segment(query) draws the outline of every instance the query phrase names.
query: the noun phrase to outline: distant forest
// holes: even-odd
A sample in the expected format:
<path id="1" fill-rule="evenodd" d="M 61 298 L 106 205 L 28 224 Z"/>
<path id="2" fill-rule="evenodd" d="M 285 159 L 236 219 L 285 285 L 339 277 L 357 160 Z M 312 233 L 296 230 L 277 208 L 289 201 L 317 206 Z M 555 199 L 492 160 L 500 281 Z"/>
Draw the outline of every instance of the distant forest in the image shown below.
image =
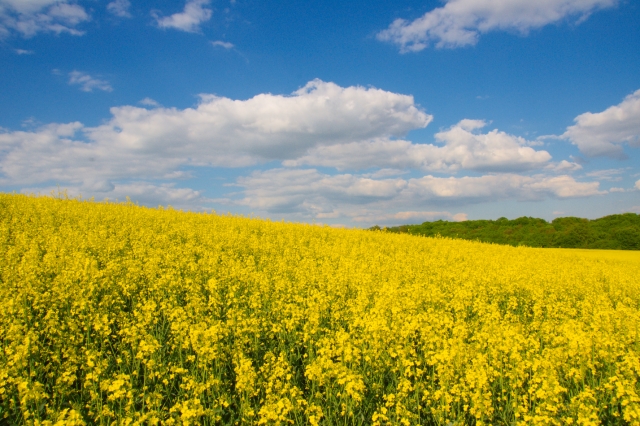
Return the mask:
<path id="1" fill-rule="evenodd" d="M 369 229 L 390 232 L 429 236 L 441 236 L 516 246 L 521 245 L 532 247 L 601 249 L 640 250 L 640 215 L 631 213 L 608 216 L 592 220 L 574 217 L 561 217 L 548 222 L 543 219 L 528 217 L 521 217 L 511 221 L 503 217 L 496 220 L 475 220 L 460 222 L 437 221 L 424 223 L 419 225 L 407 225 L 385 228 L 375 226 Z"/>

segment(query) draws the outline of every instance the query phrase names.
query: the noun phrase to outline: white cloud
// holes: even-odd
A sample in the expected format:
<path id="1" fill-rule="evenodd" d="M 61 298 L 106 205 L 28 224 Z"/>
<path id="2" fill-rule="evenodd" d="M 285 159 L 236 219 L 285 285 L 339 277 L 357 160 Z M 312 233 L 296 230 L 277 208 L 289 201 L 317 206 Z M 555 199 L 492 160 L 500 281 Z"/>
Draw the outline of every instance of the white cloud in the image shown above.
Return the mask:
<path id="1" fill-rule="evenodd" d="M 325 174 L 313 169 L 280 168 L 257 172 L 238 179 L 234 185 L 238 190 L 226 202 L 269 213 L 283 214 L 363 223 L 381 215 L 399 215 L 398 220 L 428 218 L 427 212 L 443 212 L 450 209 L 436 206 L 459 205 L 509 199 L 534 200 L 601 195 L 598 182 L 580 182 L 567 175 L 543 175 L 525 176 L 511 172 L 546 167 L 550 154 L 530 148 L 526 140 L 495 130 L 480 134 L 485 122 L 467 119 L 437 134 L 435 145 L 413 144 L 396 138 L 428 125 L 433 118 L 417 106 L 412 97 L 373 88 L 347 87 L 315 80 L 290 95 L 261 94 L 246 100 L 236 100 L 204 94 L 197 105 L 186 109 L 125 106 L 111 108 L 111 119 L 96 127 L 85 127 L 81 123 L 53 124 L 22 131 L 0 131 L 0 185 L 37 187 L 57 184 L 80 191 L 85 196 L 120 198 L 135 195 L 140 202 L 153 205 L 155 199 L 171 204 L 171 196 L 184 205 L 202 205 L 205 201 L 200 192 L 157 182 L 193 177 L 183 169 L 198 166 L 235 167 L 275 161 L 300 161 L 326 148 L 347 147 L 328 166 L 339 168 L 343 160 L 348 167 L 357 168 L 362 156 L 373 170 L 366 174 Z M 403 175 L 411 168 L 448 172 L 463 169 L 502 172 L 483 176 L 447 178 L 428 176 L 412 178 Z M 463 221 L 463 213 L 446 218 Z M 88 81 L 79 79 L 85 74 L 78 74 L 78 85 Z M 149 98 L 143 104 L 156 106 Z M 144 190 L 156 197 L 147 199 Z"/>
<path id="2" fill-rule="evenodd" d="M 564 173 L 576 171 L 582 169 L 582 166 L 579 164 L 574 162 L 570 162 L 566 160 L 561 161 L 556 163 L 551 163 L 546 166 L 545 169 L 553 172 L 560 173 Z"/>
<path id="3" fill-rule="evenodd" d="M 282 213 L 293 213 L 297 212 L 308 213 L 313 215 L 331 213 L 336 208 L 342 205 L 364 205 L 383 200 L 390 200 L 396 198 L 407 185 L 407 181 L 398 178 L 394 179 L 373 179 L 352 175 L 328 175 L 320 173 L 316 170 L 284 169 L 273 169 L 262 172 L 255 172 L 250 176 L 238 178 L 237 184 L 244 189 L 243 193 L 244 197 L 237 203 L 267 212 Z"/>
<path id="4" fill-rule="evenodd" d="M 440 48 L 453 48 L 476 44 L 481 34 L 493 31 L 514 31 L 525 34 L 532 29 L 539 28 L 572 16 L 577 16 L 583 21 L 589 14 L 599 9 L 611 7 L 617 4 L 617 0 L 546 0 L 542 1 L 522 0 L 445 0 L 446 4 L 442 7 L 437 8 L 410 22 L 403 19 L 396 19 L 388 28 L 377 35 L 379 40 L 392 42 L 400 46 L 401 52 L 420 51 L 433 44 Z"/>
<path id="5" fill-rule="evenodd" d="M 200 32 L 200 25 L 210 19 L 212 15 L 212 10 L 206 7 L 210 4 L 210 0 L 188 0 L 185 5 L 183 12 L 174 14 L 166 17 L 156 17 L 158 26 L 165 29 L 169 28 L 189 32 Z"/>
<path id="6" fill-rule="evenodd" d="M 74 35 L 81 35 L 85 33 L 75 27 L 91 19 L 83 7 L 65 0 L 0 0 L 0 37 L 16 33 L 26 37 L 32 37 L 39 33 L 51 32 L 56 34 L 67 33 Z"/>
<path id="7" fill-rule="evenodd" d="M 118 180 L 143 179 L 160 179 L 169 172 L 175 171 L 188 160 L 183 157 L 173 158 L 156 154 L 152 151 L 137 151 L 118 145 L 111 146 L 107 143 L 83 140 L 80 133 L 88 130 L 78 122 L 64 124 L 53 124 L 42 127 L 34 131 L 14 131 L 0 134 L 0 185 L 24 185 L 45 184 L 52 181 L 62 185 L 83 186 L 99 189 L 109 188 L 111 182 Z"/>
<path id="8" fill-rule="evenodd" d="M 454 215 L 453 215 L 452 219 L 455 221 L 460 222 L 469 220 L 468 219 L 468 215 L 464 213 L 458 213 Z"/>
<path id="9" fill-rule="evenodd" d="M 569 140 L 580 149 L 583 154 L 593 157 L 598 156 L 606 156 L 614 158 L 624 158 L 625 154 L 621 145 L 625 142 L 634 147 L 640 147 L 640 89 L 629 95 L 619 104 L 612 106 L 601 112 L 597 113 L 585 112 L 574 119 L 576 124 L 567 128 L 566 132 L 561 137 Z"/>
<path id="10" fill-rule="evenodd" d="M 371 88 L 355 87 L 342 88 L 334 84 L 315 80 L 289 96 L 262 94 L 247 100 L 236 100 L 206 95 L 196 107 L 182 110 L 160 107 L 152 109 L 130 106 L 111 108 L 112 118 L 101 126 L 88 128 L 79 123 L 53 124 L 30 131 L 0 132 L 0 183 L 10 185 L 45 183 L 52 180 L 62 183 L 80 184 L 87 179 L 98 182 L 122 179 L 159 179 L 185 165 L 230 167 L 251 165 L 261 161 L 282 160 L 302 155 L 310 148 L 320 145 L 401 135 L 413 129 L 425 127 L 432 118 L 417 108 L 412 97 Z M 85 82 L 79 74 L 77 84 Z"/>
<path id="11" fill-rule="evenodd" d="M 542 167 L 552 158 L 547 151 L 537 151 L 528 146 L 529 142 L 524 139 L 495 130 L 481 135 L 475 131 L 486 126 L 486 122 L 479 120 L 463 120 L 450 128 L 436 134 L 436 141 L 444 145 L 416 144 L 402 140 L 390 140 L 386 139 L 363 141 L 316 147 L 300 158 L 284 161 L 284 165 L 294 167 L 305 165 L 335 167 L 340 170 L 363 169 L 374 167 L 403 169 L 408 168 L 420 169 L 426 171 L 454 172 L 461 169 L 481 171 L 523 171 Z"/>
<path id="12" fill-rule="evenodd" d="M 592 177 L 596 178 L 600 180 L 611 181 L 620 181 L 623 179 L 620 175 L 624 174 L 627 169 L 621 168 L 623 169 L 611 169 L 599 170 L 591 172 L 586 173 L 586 176 Z"/>
<path id="13" fill-rule="evenodd" d="M 124 202 L 128 196 L 139 204 L 149 206 L 170 205 L 177 209 L 187 209 L 192 210 L 212 201 L 203 196 L 201 192 L 188 188 L 178 188 L 173 184 L 157 184 L 141 181 L 122 184 L 114 184 L 108 181 L 78 186 L 65 186 L 68 196 L 73 197 L 81 196 L 84 200 L 94 197 L 97 202 L 107 199 L 113 202 L 117 201 Z M 46 186 L 44 187 L 30 187 L 24 188 L 19 192 L 27 194 L 39 194 L 44 195 L 57 194 L 59 186 Z"/>
<path id="14" fill-rule="evenodd" d="M 16 54 L 21 55 L 29 55 L 34 54 L 34 52 L 30 50 L 19 49 L 15 49 Z"/>
<path id="15" fill-rule="evenodd" d="M 151 98 L 147 97 L 138 102 L 140 103 L 140 104 L 151 107 L 160 107 L 161 105 L 160 103 Z"/>
<path id="16" fill-rule="evenodd" d="M 129 0 L 115 0 L 107 4 L 107 11 L 116 16 L 126 18 L 131 18 L 132 16 L 129 11 L 131 4 Z"/>
<path id="17" fill-rule="evenodd" d="M 198 107 L 179 110 L 172 108 L 158 108 L 151 110 L 130 106 L 111 108 L 113 117 L 107 124 L 87 130 L 91 139 L 138 152 L 153 152 L 160 156 L 192 158 L 194 163 L 203 165 L 232 166 L 248 165 L 261 161 L 290 159 L 302 155 L 309 149 L 319 145 L 345 143 L 350 141 L 401 135 L 413 129 L 425 127 L 432 118 L 417 108 L 412 97 L 371 88 L 355 87 L 343 88 L 331 83 L 314 80 L 290 96 L 261 94 L 247 100 L 235 100 L 203 94 Z"/>
<path id="18" fill-rule="evenodd" d="M 639 190 L 640 190 L 640 180 L 639 180 L 635 182 L 635 188 Z"/>
<path id="19" fill-rule="evenodd" d="M 441 178 L 430 176 L 412 180 L 408 189 L 416 196 L 423 199 L 464 200 L 477 202 L 490 200 L 514 198 L 520 200 L 540 200 L 546 197 L 561 198 L 570 198 L 590 196 L 605 193 L 600 191 L 598 182 L 577 182 L 573 177 L 565 175 L 550 177 L 544 175 L 532 176 L 525 176 L 513 174 L 500 174 L 498 175 L 486 175 L 478 177 L 446 178 Z"/>
<path id="20" fill-rule="evenodd" d="M 215 41 L 212 41 L 211 43 L 212 45 L 217 47 L 221 47 L 225 49 L 229 49 L 234 48 L 234 44 L 232 44 L 232 43 L 219 40 Z"/>
<path id="21" fill-rule="evenodd" d="M 615 187 L 611 187 L 609 190 L 610 193 L 614 193 L 625 192 L 627 191 L 623 188 Z"/>
<path id="22" fill-rule="evenodd" d="M 368 173 L 361 175 L 365 177 L 376 178 L 381 178 L 386 177 L 397 176 L 409 173 L 409 170 L 396 169 L 390 168 L 382 168 L 372 173 Z"/>
<path id="23" fill-rule="evenodd" d="M 73 70 L 75 71 L 69 72 L 69 85 L 78 85 L 82 91 L 87 92 L 91 92 L 95 89 L 110 92 L 114 89 L 110 85 L 107 81 L 95 78 L 85 73 Z"/>
<path id="24" fill-rule="evenodd" d="M 428 221 L 442 220 L 453 221 L 467 221 L 467 214 L 463 213 L 453 214 L 447 211 L 400 211 L 402 212 L 387 214 L 375 214 L 358 216 L 354 218 L 354 222 L 375 223 L 390 226 L 404 224 L 422 223 Z"/>
<path id="25" fill-rule="evenodd" d="M 599 190 L 599 182 L 580 182 L 567 175 L 550 177 L 545 175 L 527 176 L 512 174 L 487 175 L 476 177 L 446 178 L 430 176 L 407 179 L 398 178 L 388 179 L 373 179 L 353 174 L 327 175 L 313 169 L 274 169 L 265 171 L 257 171 L 249 176 L 238 178 L 237 185 L 243 189 L 238 194 L 240 198 L 226 201 L 270 214 L 292 214 L 307 218 L 346 217 L 358 222 L 374 222 L 382 216 L 398 214 L 408 211 L 421 211 L 425 207 L 490 202 L 511 199 L 526 201 L 535 201 L 550 198 L 561 199 L 599 195 L 607 192 Z M 464 216 L 457 216 L 461 221 Z"/>

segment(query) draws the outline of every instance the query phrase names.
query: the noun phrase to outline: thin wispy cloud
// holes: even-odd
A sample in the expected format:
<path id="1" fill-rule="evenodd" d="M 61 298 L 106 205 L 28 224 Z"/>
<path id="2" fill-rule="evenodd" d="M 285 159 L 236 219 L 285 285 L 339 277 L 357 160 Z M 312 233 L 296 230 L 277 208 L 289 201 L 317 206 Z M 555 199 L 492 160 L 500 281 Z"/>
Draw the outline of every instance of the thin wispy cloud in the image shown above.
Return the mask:
<path id="1" fill-rule="evenodd" d="M 152 98 L 147 97 L 138 102 L 140 103 L 140 104 L 151 107 L 157 107 L 161 106 L 161 104 Z"/>
<path id="2" fill-rule="evenodd" d="M 32 37 L 40 33 L 51 33 L 58 34 L 67 33 L 73 35 L 83 35 L 84 31 L 77 29 L 79 25 L 92 19 L 83 6 L 63 0 L 0 0 L 0 37 L 7 37 L 14 34 L 27 38 Z"/>
<path id="3" fill-rule="evenodd" d="M 87 92 L 92 92 L 95 90 L 99 90 L 109 92 L 113 90 L 112 86 L 106 80 L 102 80 L 91 76 L 91 75 L 75 70 L 69 73 L 69 79 L 68 83 L 71 85 L 75 85 L 79 86 L 80 90 Z"/>
<path id="4" fill-rule="evenodd" d="M 382 214 L 360 215 L 353 218 L 354 222 L 373 223 L 387 225 L 392 225 L 416 223 L 421 223 L 427 221 L 441 220 L 456 221 L 458 222 L 467 220 L 468 215 L 464 213 L 459 213 L 453 214 L 447 211 L 401 211 L 401 212 L 386 214 Z"/>
<path id="5" fill-rule="evenodd" d="M 212 45 L 217 47 L 221 47 L 225 49 L 231 49 L 235 47 L 232 43 L 219 40 L 215 41 L 212 41 L 211 43 Z"/>
<path id="6" fill-rule="evenodd" d="M 585 175 L 591 177 L 595 177 L 600 180 L 613 181 L 621 181 L 628 170 L 624 168 L 617 169 L 610 169 L 598 170 L 586 173 Z"/>
<path id="7" fill-rule="evenodd" d="M 107 11 L 112 14 L 119 17 L 124 18 L 131 18 L 132 16 L 129 10 L 130 10 L 131 4 L 129 0 L 115 0 L 107 4 Z"/>
<path id="8" fill-rule="evenodd" d="M 577 171 L 583 169 L 582 165 L 572 161 L 562 160 L 559 162 L 551 162 L 543 169 L 557 173 L 569 173 Z"/>
<path id="9" fill-rule="evenodd" d="M 623 188 L 615 187 L 611 187 L 610 189 L 609 187 L 609 192 L 612 193 L 622 193 L 627 191 Z"/>

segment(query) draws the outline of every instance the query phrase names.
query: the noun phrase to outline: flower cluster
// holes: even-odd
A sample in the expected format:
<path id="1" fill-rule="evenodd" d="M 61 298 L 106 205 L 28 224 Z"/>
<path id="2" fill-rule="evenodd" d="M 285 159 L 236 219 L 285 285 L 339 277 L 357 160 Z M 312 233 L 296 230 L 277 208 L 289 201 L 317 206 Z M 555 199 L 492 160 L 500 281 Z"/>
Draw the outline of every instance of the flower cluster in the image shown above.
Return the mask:
<path id="1" fill-rule="evenodd" d="M 98 203 L 73 199 L 0 194 L 0 423 L 35 425 L 200 425 L 449 425 L 478 424 L 561 425 L 640 424 L 640 257 L 636 253 L 597 255 L 568 250 L 519 248 L 453 240 L 275 222 L 234 216 L 137 207 L 131 203 Z"/>

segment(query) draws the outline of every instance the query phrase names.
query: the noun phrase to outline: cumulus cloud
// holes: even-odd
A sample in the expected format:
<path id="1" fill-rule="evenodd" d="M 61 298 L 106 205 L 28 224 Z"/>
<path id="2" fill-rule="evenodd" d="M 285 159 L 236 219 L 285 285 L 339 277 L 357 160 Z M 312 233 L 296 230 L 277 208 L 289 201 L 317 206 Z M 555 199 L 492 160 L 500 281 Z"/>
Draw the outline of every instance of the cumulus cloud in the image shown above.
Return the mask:
<path id="1" fill-rule="evenodd" d="M 530 143 L 523 138 L 511 135 L 495 130 L 483 134 L 476 131 L 486 126 L 486 122 L 479 120 L 471 120 L 465 119 L 450 128 L 435 135 L 436 141 L 444 146 L 429 144 L 417 144 L 402 140 L 392 140 L 384 139 L 352 142 L 345 144 L 314 147 L 306 155 L 294 160 L 286 160 L 283 165 L 293 167 L 304 165 L 336 167 L 340 170 L 355 169 L 364 169 L 373 167 L 402 169 L 407 168 L 420 169 L 426 171 L 455 172 L 461 169 L 480 171 L 524 171 L 542 167 L 552 158 L 547 151 L 537 151 L 528 146 Z"/>
<path id="2" fill-rule="evenodd" d="M 83 35 L 83 31 L 77 29 L 78 25 L 91 19 L 83 7 L 65 0 L 0 0 L 0 37 L 18 34 L 24 37 L 32 37 L 40 33 L 53 33 L 57 34 L 66 33 L 74 35 Z"/>
<path id="3" fill-rule="evenodd" d="M 567 128 L 566 132 L 561 137 L 570 141 L 584 154 L 591 157 L 604 156 L 615 158 L 626 158 L 622 145 L 626 143 L 634 147 L 640 147 L 640 90 L 627 96 L 620 104 L 612 106 L 601 112 L 595 113 L 587 112 L 577 116 L 574 120 L 576 124 Z"/>
<path id="4" fill-rule="evenodd" d="M 341 218 L 363 223 L 386 217 L 389 222 L 429 219 L 429 212 L 443 213 L 442 219 L 464 220 L 464 214 L 449 215 L 447 206 L 509 199 L 524 200 L 579 197 L 601 194 L 598 182 L 580 182 L 565 174 L 525 176 L 514 172 L 544 168 L 550 164 L 548 152 L 534 150 L 526 140 L 497 130 L 481 132 L 486 122 L 467 119 L 436 134 L 436 144 L 413 144 L 402 139 L 409 131 L 426 127 L 433 118 L 418 107 L 412 97 L 375 88 L 349 87 L 315 80 L 289 95 L 260 94 L 244 101 L 202 94 L 198 105 L 183 109 L 161 107 L 148 98 L 141 103 L 155 108 L 128 106 L 111 108 L 111 119 L 96 127 L 87 127 L 78 122 L 31 127 L 20 131 L 0 130 L 0 185 L 36 188 L 56 184 L 72 188 L 86 196 L 120 198 L 129 195 L 144 203 L 177 204 L 201 205 L 206 201 L 200 192 L 162 182 L 193 177 L 185 168 L 246 166 L 277 161 L 288 166 L 254 173 L 240 178 L 228 190 L 237 192 L 217 201 L 274 214 L 294 214 L 317 219 Z M 409 169 L 452 173 L 463 169 L 496 174 L 445 178 L 428 175 L 419 178 L 404 176 Z M 297 167 L 316 163 L 334 168 L 362 169 L 368 173 L 357 174 L 341 173 L 334 175 Z M 78 85 L 86 83 L 78 73 Z"/>
<path id="5" fill-rule="evenodd" d="M 579 20 L 584 20 L 591 13 L 597 10 L 611 7 L 617 4 L 617 0 L 548 0 L 542 1 L 520 0 L 445 0 L 446 4 L 442 7 L 437 8 L 410 22 L 403 19 L 396 19 L 388 28 L 377 35 L 379 40 L 397 44 L 402 52 L 419 51 L 433 44 L 439 48 L 453 48 L 476 44 L 481 34 L 493 31 L 514 31 L 525 34 L 532 29 L 536 29 L 572 16 L 577 16 Z"/>
<path id="6" fill-rule="evenodd" d="M 191 158 L 199 165 L 241 166 L 263 161 L 296 158 L 315 146 L 342 143 L 358 140 L 402 135 L 413 129 L 424 127 L 431 121 L 431 117 L 423 112 L 415 105 L 412 97 L 372 88 L 354 87 L 343 88 L 334 84 L 314 80 L 290 96 L 261 94 L 244 101 L 202 94 L 198 107 L 181 110 L 173 108 L 158 108 L 151 110 L 130 106 L 111 108 L 113 117 L 107 124 L 86 130 L 91 139 L 136 152 L 152 152 L 159 156 Z"/>
<path id="7" fill-rule="evenodd" d="M 635 182 L 635 188 L 639 190 L 640 190 L 640 180 L 639 180 Z"/>
<path id="8" fill-rule="evenodd" d="M 580 182 L 567 175 L 549 177 L 545 175 L 525 176 L 511 173 L 473 177 L 435 177 L 430 175 L 419 178 L 404 179 L 400 178 L 376 179 L 350 174 L 328 175 L 313 169 L 273 169 L 265 171 L 258 171 L 237 180 L 237 185 L 242 188 L 238 199 L 226 201 L 271 214 L 296 214 L 306 217 L 347 217 L 360 222 L 375 222 L 382 215 L 399 214 L 403 212 L 391 213 L 399 207 L 406 211 L 420 211 L 429 206 L 461 205 L 511 199 L 526 201 L 535 201 L 551 198 L 561 199 L 592 196 L 607 193 L 600 190 L 598 182 Z"/>
<path id="9" fill-rule="evenodd" d="M 131 18 L 132 16 L 129 11 L 131 4 L 129 0 L 115 0 L 107 4 L 107 11 L 116 16 L 124 18 Z"/>
<path id="10" fill-rule="evenodd" d="M 107 81 L 103 80 L 93 77 L 88 74 L 75 70 L 69 73 L 69 85 L 76 85 L 80 86 L 80 90 L 87 92 L 91 92 L 95 89 L 104 91 L 111 92 L 113 89 Z"/>
<path id="11" fill-rule="evenodd" d="M 432 119 L 415 105 L 412 97 L 372 88 L 354 87 L 343 88 L 334 84 L 315 80 L 289 96 L 262 94 L 247 100 L 238 100 L 206 95 L 196 107 L 182 110 L 159 107 L 151 109 L 132 106 L 111 108 L 112 118 L 101 126 L 89 128 L 79 123 L 52 124 L 30 131 L 0 132 L 0 183 L 15 184 L 54 181 L 76 183 L 89 179 L 99 181 L 132 178 L 159 178 L 184 166 L 246 166 L 266 161 L 296 158 L 315 146 L 402 135 L 413 129 L 426 126 Z M 79 74 L 77 84 L 86 83 Z M 148 99 L 145 104 L 154 106 Z"/>
<path id="12" fill-rule="evenodd" d="M 185 5 L 183 12 L 178 13 L 165 17 L 160 17 L 156 16 L 157 23 L 160 28 L 167 29 L 175 29 L 187 32 L 200 32 L 200 25 L 210 19 L 212 15 L 212 10 L 206 7 L 210 4 L 210 0 L 188 0 Z"/>
<path id="13" fill-rule="evenodd" d="M 0 134 L 0 185 L 29 185 L 55 182 L 63 185 L 86 186 L 96 190 L 110 187 L 112 181 L 120 179 L 147 179 L 162 178 L 166 173 L 176 170 L 187 161 L 184 157 L 172 158 L 168 156 L 156 155 L 152 152 L 139 152 L 120 146 L 111 146 L 105 142 L 86 141 L 82 134 L 88 130 L 79 122 L 64 124 L 51 124 L 32 131 L 14 131 Z"/>

